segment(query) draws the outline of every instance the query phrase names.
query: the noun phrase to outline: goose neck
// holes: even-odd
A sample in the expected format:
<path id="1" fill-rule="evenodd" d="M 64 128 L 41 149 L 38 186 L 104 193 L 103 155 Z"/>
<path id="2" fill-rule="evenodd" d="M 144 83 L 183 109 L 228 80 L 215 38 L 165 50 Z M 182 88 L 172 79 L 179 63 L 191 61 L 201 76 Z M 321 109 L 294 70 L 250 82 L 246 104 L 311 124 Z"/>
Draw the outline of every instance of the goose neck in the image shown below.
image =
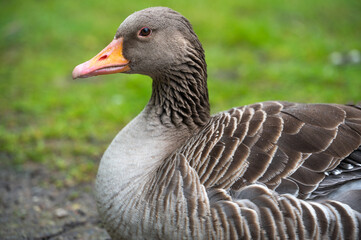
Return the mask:
<path id="1" fill-rule="evenodd" d="M 203 126 L 209 121 L 210 115 L 210 110 L 206 78 L 207 78 L 205 71 L 200 71 L 185 64 L 167 71 L 166 74 L 153 78 L 152 91 L 152 95 L 148 105 L 148 107 L 156 110 L 160 123 L 169 126 L 178 127 L 183 125 L 193 130 L 198 129 Z M 190 71 L 185 71 L 186 69 Z"/>

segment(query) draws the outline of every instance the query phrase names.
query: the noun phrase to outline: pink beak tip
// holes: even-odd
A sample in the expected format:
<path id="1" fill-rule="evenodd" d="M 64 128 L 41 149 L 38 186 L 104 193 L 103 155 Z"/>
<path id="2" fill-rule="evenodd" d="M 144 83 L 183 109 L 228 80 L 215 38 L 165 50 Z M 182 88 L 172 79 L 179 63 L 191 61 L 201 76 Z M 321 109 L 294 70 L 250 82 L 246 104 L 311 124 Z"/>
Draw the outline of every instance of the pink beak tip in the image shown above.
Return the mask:
<path id="1" fill-rule="evenodd" d="M 85 70 L 84 66 L 87 62 L 80 64 L 74 68 L 74 69 L 72 73 L 72 77 L 73 79 L 82 78 L 83 76 L 86 77 L 86 72 L 83 70 Z"/>

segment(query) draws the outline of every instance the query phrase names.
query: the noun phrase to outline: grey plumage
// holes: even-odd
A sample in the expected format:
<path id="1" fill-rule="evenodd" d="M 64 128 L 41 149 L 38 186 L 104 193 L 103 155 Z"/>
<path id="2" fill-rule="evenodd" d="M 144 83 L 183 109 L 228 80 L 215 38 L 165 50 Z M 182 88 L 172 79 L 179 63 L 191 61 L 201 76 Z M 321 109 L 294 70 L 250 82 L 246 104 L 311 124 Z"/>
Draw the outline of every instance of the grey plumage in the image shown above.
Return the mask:
<path id="1" fill-rule="evenodd" d="M 334 239 L 356 239 L 360 237 L 361 210 L 357 203 L 361 197 L 361 107 L 332 104 L 307 104 L 271 101 L 235 108 L 210 117 L 207 86 L 207 72 L 203 49 L 188 20 L 171 9 L 158 7 L 146 9 L 131 15 L 119 27 L 115 39 L 123 44 L 122 53 L 128 62 L 116 65 L 121 71 L 149 75 L 153 80 L 151 99 L 143 111 L 118 134 L 103 156 L 97 176 L 96 191 L 99 212 L 110 235 L 115 239 Z M 93 72 L 84 72 L 85 65 L 74 70 L 73 77 L 90 77 Z M 139 37 L 138 32 L 145 26 L 153 31 L 150 35 Z M 108 57 L 108 53 L 97 60 L 103 69 L 108 68 L 99 61 Z"/>
<path id="2" fill-rule="evenodd" d="M 185 148 L 198 148 L 202 143 L 206 145 L 200 149 L 211 149 L 205 159 L 197 158 L 197 150 L 184 150 L 193 154 L 186 159 L 192 159 L 190 165 L 198 172 L 202 183 L 207 187 L 216 187 L 237 190 L 241 187 L 257 182 L 264 183 L 269 189 L 274 189 L 283 184 L 283 179 L 287 180 L 288 190 L 293 191 L 288 181 L 294 182 L 293 187 L 298 188 L 298 197 L 308 198 L 326 176 L 324 173 L 333 169 L 339 165 L 340 161 L 344 159 L 360 145 L 361 126 L 356 124 L 354 128 L 348 127 L 360 120 L 352 118 L 357 114 L 360 119 L 361 113 L 357 108 L 349 106 L 318 104 L 300 104 L 280 102 L 264 102 L 231 110 L 213 117 L 206 127 L 206 133 L 209 138 L 205 140 L 201 139 L 202 133 L 198 134 L 196 141 L 185 145 Z M 325 121 L 325 112 L 333 113 L 332 120 Z M 198 171 L 201 167 L 205 171 Z M 216 171 L 216 169 L 223 169 L 223 171 Z M 357 175 L 359 180 L 361 176 Z"/>

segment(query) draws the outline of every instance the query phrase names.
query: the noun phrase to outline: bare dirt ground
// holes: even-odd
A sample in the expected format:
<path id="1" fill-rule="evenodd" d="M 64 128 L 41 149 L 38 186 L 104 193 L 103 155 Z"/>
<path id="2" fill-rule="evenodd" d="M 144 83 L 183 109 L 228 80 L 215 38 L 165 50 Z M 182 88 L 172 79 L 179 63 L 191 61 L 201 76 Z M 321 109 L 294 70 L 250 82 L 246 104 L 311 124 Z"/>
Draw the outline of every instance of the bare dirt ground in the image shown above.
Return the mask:
<path id="1" fill-rule="evenodd" d="M 58 179 L 56 175 L 40 165 L 23 167 L 19 170 L 12 167 L 5 167 L 0 165 L 0 240 L 22 239 L 111 239 L 101 225 L 97 213 L 93 191 L 93 183 L 85 183 L 80 185 L 68 187 L 57 187 L 55 183 L 52 179 Z"/>

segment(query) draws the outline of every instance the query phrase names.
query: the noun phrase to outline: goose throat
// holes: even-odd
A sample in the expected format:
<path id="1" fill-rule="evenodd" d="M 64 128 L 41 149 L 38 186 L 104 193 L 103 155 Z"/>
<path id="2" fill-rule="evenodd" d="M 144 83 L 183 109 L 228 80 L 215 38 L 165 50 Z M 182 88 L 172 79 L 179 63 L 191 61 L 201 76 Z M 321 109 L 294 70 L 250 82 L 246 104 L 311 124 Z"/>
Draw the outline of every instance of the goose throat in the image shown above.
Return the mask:
<path id="1" fill-rule="evenodd" d="M 203 49 L 192 52 L 185 58 L 186 62 L 170 68 L 163 72 L 163 74 L 153 77 L 152 95 L 147 107 L 156 109 L 160 122 L 166 126 L 171 127 L 178 127 L 181 125 L 185 125 L 191 129 L 196 129 L 205 125 L 210 120 L 210 110 L 207 83 L 207 72 L 204 57 Z"/>

